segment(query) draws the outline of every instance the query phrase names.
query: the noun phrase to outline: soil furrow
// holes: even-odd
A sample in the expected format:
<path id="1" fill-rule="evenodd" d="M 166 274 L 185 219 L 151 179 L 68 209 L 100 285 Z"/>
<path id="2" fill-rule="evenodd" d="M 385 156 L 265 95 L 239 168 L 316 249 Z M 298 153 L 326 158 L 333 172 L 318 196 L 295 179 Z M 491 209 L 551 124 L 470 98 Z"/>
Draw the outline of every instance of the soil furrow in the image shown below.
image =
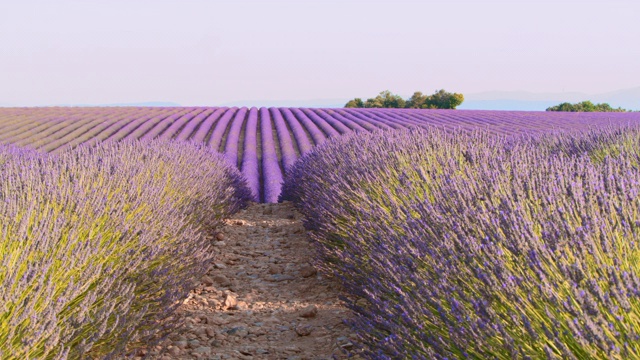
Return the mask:
<path id="1" fill-rule="evenodd" d="M 149 359 L 286 359 L 292 360 L 313 359 L 341 359 L 354 356 L 351 330 L 342 321 L 352 315 L 339 299 L 340 291 L 337 283 L 317 273 L 312 265 L 315 251 L 302 226 L 301 217 L 290 203 L 275 204 L 254 204 L 226 221 L 222 231 L 212 242 L 216 257 L 208 274 L 198 281 L 198 285 L 184 301 L 176 313 L 182 325 L 154 348 L 139 350 L 138 357 Z"/>

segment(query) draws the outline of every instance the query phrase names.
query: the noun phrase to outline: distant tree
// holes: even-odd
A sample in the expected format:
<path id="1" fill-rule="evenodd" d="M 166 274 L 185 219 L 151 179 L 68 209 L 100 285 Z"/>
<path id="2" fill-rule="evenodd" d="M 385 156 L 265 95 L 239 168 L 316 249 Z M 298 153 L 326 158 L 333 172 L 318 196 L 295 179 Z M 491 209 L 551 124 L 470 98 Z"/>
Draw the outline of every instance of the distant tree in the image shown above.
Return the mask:
<path id="1" fill-rule="evenodd" d="M 363 100 L 360 98 L 356 98 L 354 99 L 349 101 L 345 106 L 345 108 L 365 108 Z"/>
<path id="2" fill-rule="evenodd" d="M 408 100 L 404 100 L 401 96 L 393 94 L 388 90 L 383 91 L 374 98 L 369 98 L 363 103 L 362 99 L 358 98 L 348 101 L 345 107 L 350 108 L 404 108 L 427 109 L 454 109 L 464 101 L 464 95 L 457 93 L 450 93 L 443 90 L 437 90 L 433 95 L 425 95 L 417 90 Z"/>
<path id="3" fill-rule="evenodd" d="M 423 108 L 424 104 L 425 106 L 427 101 L 427 96 L 422 94 L 422 92 L 418 91 L 416 91 L 407 101 L 405 107 L 407 108 L 411 108 L 418 109 Z"/>
<path id="4" fill-rule="evenodd" d="M 464 100 L 464 95 L 457 93 L 451 93 L 447 92 L 443 89 L 437 91 L 432 95 L 428 96 L 426 102 L 426 108 L 439 109 L 454 109 L 461 104 Z M 422 108 L 425 108 L 424 104 Z"/>
<path id="5" fill-rule="evenodd" d="M 558 105 L 547 108 L 546 111 L 578 112 L 624 112 L 629 111 L 619 107 L 617 108 L 613 108 L 607 103 L 602 103 L 594 104 L 590 101 L 586 100 L 575 104 L 564 102 Z"/>
<path id="6" fill-rule="evenodd" d="M 576 107 L 572 104 L 567 102 L 563 102 L 558 105 L 547 108 L 546 111 L 553 111 L 570 112 L 574 112 L 576 111 Z"/>
<path id="7" fill-rule="evenodd" d="M 375 98 L 370 98 L 365 101 L 364 107 L 369 108 L 404 108 L 406 103 L 406 102 L 401 96 L 393 94 L 388 90 L 380 92 Z"/>
<path id="8" fill-rule="evenodd" d="M 620 107 L 616 108 L 612 108 L 608 103 L 600 103 L 595 105 L 595 110 L 593 111 L 604 112 L 626 112 L 630 110 L 623 109 Z"/>
<path id="9" fill-rule="evenodd" d="M 379 95 L 374 98 L 368 98 L 365 102 L 365 108 L 383 108 L 384 106 L 384 99 Z"/>

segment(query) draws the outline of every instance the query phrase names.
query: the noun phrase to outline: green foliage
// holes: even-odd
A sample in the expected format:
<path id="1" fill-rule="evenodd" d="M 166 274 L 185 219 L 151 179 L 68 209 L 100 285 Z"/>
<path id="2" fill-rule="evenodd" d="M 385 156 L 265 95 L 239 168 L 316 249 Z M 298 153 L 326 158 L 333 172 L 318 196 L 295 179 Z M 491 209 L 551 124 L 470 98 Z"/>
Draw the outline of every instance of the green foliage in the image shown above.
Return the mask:
<path id="1" fill-rule="evenodd" d="M 418 109 L 423 108 L 423 105 L 426 105 L 427 100 L 428 96 L 419 91 L 417 91 L 407 100 L 406 107 L 409 108 L 413 108 Z"/>
<path id="2" fill-rule="evenodd" d="M 425 104 L 423 104 L 422 108 L 445 109 L 454 109 L 461 104 L 464 100 L 464 95 L 457 93 L 449 93 L 442 89 L 437 91 L 432 95 L 427 98 Z"/>
<path id="3" fill-rule="evenodd" d="M 619 107 L 617 108 L 613 108 L 607 103 L 601 103 L 595 104 L 588 100 L 573 104 L 566 102 L 564 102 L 558 105 L 547 108 L 546 111 L 552 111 L 575 112 L 627 112 L 628 110 L 623 109 Z"/>
<path id="4" fill-rule="evenodd" d="M 374 98 L 369 98 L 365 103 L 365 108 L 404 108 L 406 103 L 407 102 L 398 95 L 394 94 L 387 90 L 380 92 L 380 94 Z"/>
<path id="5" fill-rule="evenodd" d="M 464 101 L 464 96 L 459 93 L 450 93 L 442 89 L 437 91 L 430 95 L 426 95 L 421 92 L 417 91 L 406 101 L 400 96 L 392 93 L 388 90 L 382 91 L 374 98 L 370 98 L 363 102 L 361 98 L 356 98 L 346 103 L 345 108 L 402 108 L 425 109 L 454 109 Z"/>
<path id="6" fill-rule="evenodd" d="M 354 99 L 349 101 L 345 106 L 345 108 L 364 108 L 364 103 L 362 99 L 360 98 L 356 98 Z"/>

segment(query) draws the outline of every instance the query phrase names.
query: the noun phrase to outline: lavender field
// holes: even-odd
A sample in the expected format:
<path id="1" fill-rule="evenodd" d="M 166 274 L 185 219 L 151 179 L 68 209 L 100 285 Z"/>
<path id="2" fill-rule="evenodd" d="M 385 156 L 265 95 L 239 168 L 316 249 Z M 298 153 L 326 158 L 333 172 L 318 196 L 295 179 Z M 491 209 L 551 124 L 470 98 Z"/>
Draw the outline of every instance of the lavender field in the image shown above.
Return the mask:
<path id="1" fill-rule="evenodd" d="M 265 202 L 291 201 L 305 217 L 305 226 L 318 254 L 317 267 L 340 282 L 347 294 L 345 300 L 355 314 L 351 324 L 368 359 L 640 359 L 640 113 L 566 113 L 436 110 L 265 108 L 193 108 L 5 108 L 0 113 L 0 358 L 112 358 L 120 355 L 133 343 L 141 343 L 172 327 L 171 315 L 190 288 L 189 279 L 201 277 L 211 259 L 209 239 L 223 220 L 252 201 Z"/>
<path id="2" fill-rule="evenodd" d="M 365 131 L 438 127 L 451 130 L 457 128 L 469 129 L 479 128 L 495 134 L 539 133 L 551 130 L 583 129 L 591 126 L 628 124 L 640 121 L 640 113 L 551 113 L 547 112 L 381 109 L 240 108 L 212 108 L 202 107 L 180 108 L 6 108 L 0 109 L 0 143 L 31 147 L 46 152 L 59 152 L 66 148 L 108 140 L 155 139 L 202 142 L 216 151 L 224 153 L 229 160 L 239 168 L 248 181 L 255 200 L 262 202 L 277 202 L 283 175 L 299 157 L 327 139 L 353 131 Z"/>

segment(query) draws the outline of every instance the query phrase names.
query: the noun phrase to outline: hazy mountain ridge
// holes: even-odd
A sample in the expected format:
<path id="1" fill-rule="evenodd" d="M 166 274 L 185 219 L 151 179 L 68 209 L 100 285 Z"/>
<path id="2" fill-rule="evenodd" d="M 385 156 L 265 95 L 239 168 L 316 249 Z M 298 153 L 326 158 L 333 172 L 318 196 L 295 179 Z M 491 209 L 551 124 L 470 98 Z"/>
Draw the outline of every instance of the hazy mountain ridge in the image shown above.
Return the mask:
<path id="1" fill-rule="evenodd" d="M 243 106 L 252 107 L 301 107 L 324 108 L 342 108 L 350 99 L 311 99 L 309 100 L 244 100 L 228 102 L 221 105 L 231 107 L 235 106 L 239 107 Z"/>
<path id="2" fill-rule="evenodd" d="M 465 94 L 465 101 L 458 109 L 525 110 L 544 110 L 548 107 L 564 102 L 569 102 L 573 103 L 582 101 L 589 100 L 595 103 L 607 103 L 616 108 L 621 107 L 630 110 L 640 110 L 640 87 L 631 88 L 596 94 L 590 94 L 578 92 L 546 93 L 538 93 L 523 91 L 494 91 Z"/>
<path id="3" fill-rule="evenodd" d="M 607 103 L 616 108 L 620 107 L 630 110 L 640 110 L 640 87 L 631 88 L 596 94 L 590 94 L 578 92 L 542 93 L 523 91 L 491 91 L 465 94 L 465 101 L 457 108 L 462 109 L 493 110 L 520 110 L 543 111 L 547 108 L 563 102 L 577 102 L 589 100 L 595 103 Z M 328 98 L 326 99 L 291 100 L 242 100 L 213 104 L 183 105 L 168 101 L 98 104 L 60 104 L 47 106 L 67 106 L 90 107 L 100 106 L 109 107 L 169 107 L 190 106 L 263 107 L 301 107 L 324 108 L 342 108 L 351 99 Z M 0 107 L 11 107 L 15 105 L 0 102 Z"/>
<path id="4" fill-rule="evenodd" d="M 183 106 L 177 103 L 173 102 L 151 101 L 153 102 L 145 102 L 123 103 L 96 104 L 63 104 L 45 105 L 29 106 L 10 104 L 4 103 L 0 103 L 0 107 L 179 107 Z"/>

